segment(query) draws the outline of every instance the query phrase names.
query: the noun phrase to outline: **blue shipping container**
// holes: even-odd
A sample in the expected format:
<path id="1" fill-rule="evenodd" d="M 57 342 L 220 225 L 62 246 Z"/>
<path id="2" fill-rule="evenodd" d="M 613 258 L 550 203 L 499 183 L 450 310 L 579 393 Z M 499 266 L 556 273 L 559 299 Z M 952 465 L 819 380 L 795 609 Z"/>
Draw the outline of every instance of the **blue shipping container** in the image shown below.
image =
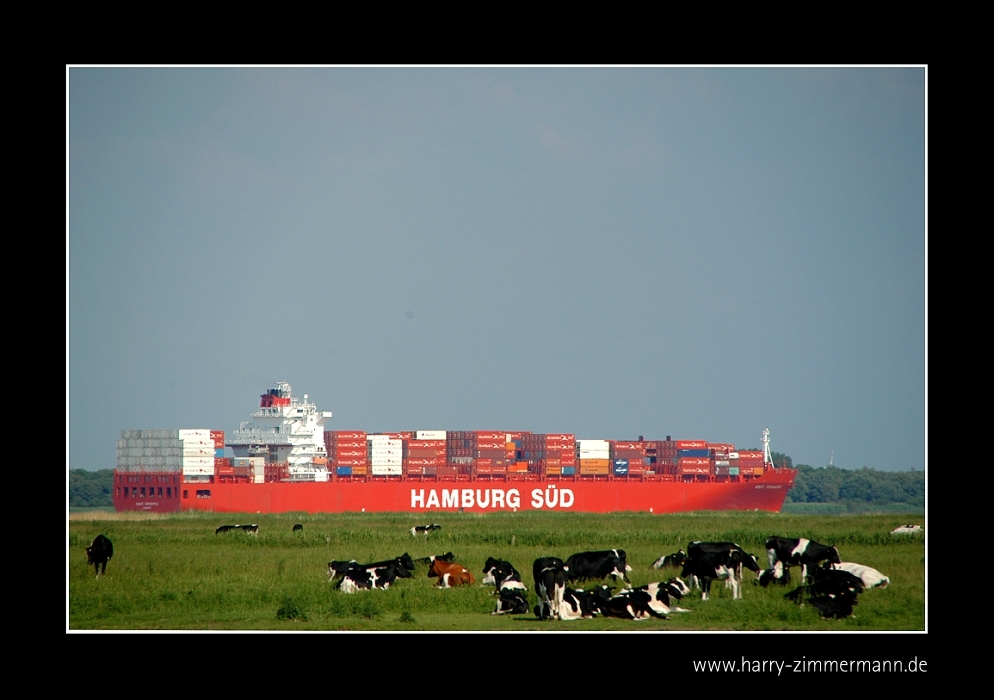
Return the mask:
<path id="1" fill-rule="evenodd" d="M 576 467 L 570 466 L 569 467 L 563 466 L 561 470 L 562 475 L 575 475 L 576 471 Z"/>
<path id="2" fill-rule="evenodd" d="M 336 469 L 336 476 L 352 476 L 352 466 L 337 466 Z"/>
<path id="3" fill-rule="evenodd" d="M 614 473 L 616 475 L 627 475 L 629 470 L 629 459 L 617 459 L 613 461 Z"/>
<path id="4" fill-rule="evenodd" d="M 711 452 L 707 449 L 689 449 L 687 450 L 678 450 L 678 457 L 709 457 Z"/>

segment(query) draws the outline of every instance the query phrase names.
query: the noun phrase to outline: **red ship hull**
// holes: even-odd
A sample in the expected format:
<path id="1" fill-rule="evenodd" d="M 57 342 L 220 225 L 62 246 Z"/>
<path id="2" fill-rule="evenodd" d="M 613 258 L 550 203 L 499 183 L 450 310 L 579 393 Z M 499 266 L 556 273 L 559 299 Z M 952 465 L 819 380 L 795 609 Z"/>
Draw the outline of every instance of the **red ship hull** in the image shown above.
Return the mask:
<path id="1" fill-rule="evenodd" d="M 787 469 L 768 469 L 763 476 L 739 481 L 724 480 L 690 481 L 615 478 L 607 479 L 572 478 L 531 480 L 476 479 L 472 481 L 401 479 L 336 480 L 327 482 L 207 483 L 184 483 L 178 509 L 225 513 L 272 513 L 295 512 L 320 513 L 367 512 L 480 512 L 542 510 L 601 513 L 622 511 L 664 513 L 696 511 L 745 510 L 779 512 L 797 472 Z M 132 510 L 124 498 L 114 504 L 120 510 Z"/>

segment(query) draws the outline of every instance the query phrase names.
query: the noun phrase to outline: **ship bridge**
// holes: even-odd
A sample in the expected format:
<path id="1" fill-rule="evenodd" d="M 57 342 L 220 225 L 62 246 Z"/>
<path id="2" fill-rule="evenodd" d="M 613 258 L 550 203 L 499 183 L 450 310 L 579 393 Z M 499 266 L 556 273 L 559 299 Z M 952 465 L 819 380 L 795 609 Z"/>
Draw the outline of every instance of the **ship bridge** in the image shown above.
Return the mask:
<path id="1" fill-rule="evenodd" d="M 278 382 L 275 388 L 262 395 L 259 408 L 251 415 L 252 421 L 243 421 L 238 429 L 225 441 L 237 457 L 265 456 L 268 462 L 288 463 L 292 466 L 302 466 L 310 464 L 314 458 L 327 457 L 324 441 L 324 424 L 333 416 L 331 411 L 318 411 L 316 405 L 310 402 L 306 393 L 302 400 L 293 396 L 290 385 L 285 382 Z"/>

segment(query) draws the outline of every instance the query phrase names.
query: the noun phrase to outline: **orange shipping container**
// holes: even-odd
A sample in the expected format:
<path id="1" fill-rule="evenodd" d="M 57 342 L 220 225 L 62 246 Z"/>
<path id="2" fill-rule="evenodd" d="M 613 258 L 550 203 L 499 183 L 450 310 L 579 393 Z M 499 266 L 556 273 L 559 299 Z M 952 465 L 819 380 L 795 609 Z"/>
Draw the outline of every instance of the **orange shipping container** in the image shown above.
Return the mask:
<path id="1" fill-rule="evenodd" d="M 582 470 L 585 467 L 595 467 L 599 468 L 602 467 L 606 469 L 610 466 L 610 459 L 580 459 L 579 464 Z"/>
<path id="2" fill-rule="evenodd" d="M 605 460 L 581 460 L 581 464 L 579 472 L 582 475 L 605 475 L 609 473 L 609 467 L 606 465 L 602 466 L 584 465 L 583 462 L 598 461 L 607 461 Z"/>

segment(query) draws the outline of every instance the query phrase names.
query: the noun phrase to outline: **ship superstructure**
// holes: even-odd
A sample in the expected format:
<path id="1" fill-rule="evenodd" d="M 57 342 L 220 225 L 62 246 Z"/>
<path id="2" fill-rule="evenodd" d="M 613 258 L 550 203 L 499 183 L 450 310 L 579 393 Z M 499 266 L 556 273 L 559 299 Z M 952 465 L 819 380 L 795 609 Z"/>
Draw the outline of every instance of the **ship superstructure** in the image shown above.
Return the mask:
<path id="1" fill-rule="evenodd" d="M 242 421 L 240 426 L 226 441 L 226 446 L 231 448 L 236 458 L 263 457 L 267 463 L 288 464 L 291 478 L 303 480 L 326 480 L 327 476 L 324 425 L 333 416 L 331 411 L 319 411 L 305 393 L 302 400 L 293 396 L 290 384 L 281 381 L 276 383 L 276 387 L 261 395 L 259 409 L 251 415 L 252 421 Z"/>

